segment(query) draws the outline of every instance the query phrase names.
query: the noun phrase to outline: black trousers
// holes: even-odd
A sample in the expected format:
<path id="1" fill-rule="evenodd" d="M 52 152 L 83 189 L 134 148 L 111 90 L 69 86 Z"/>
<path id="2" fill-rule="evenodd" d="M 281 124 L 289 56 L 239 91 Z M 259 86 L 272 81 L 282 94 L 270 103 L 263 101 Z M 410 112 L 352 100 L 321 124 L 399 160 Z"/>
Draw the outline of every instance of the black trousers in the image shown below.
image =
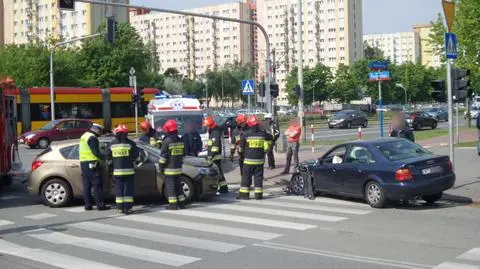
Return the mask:
<path id="1" fill-rule="evenodd" d="M 130 175 L 132 176 L 115 176 L 116 198 L 116 200 L 117 208 L 121 210 L 129 210 L 132 208 L 134 200 L 134 175 Z"/>
<path id="2" fill-rule="evenodd" d="M 82 173 L 82 178 L 83 192 L 84 206 L 87 207 L 92 206 L 92 199 L 91 194 L 93 188 L 93 197 L 95 201 L 96 207 L 100 207 L 104 206 L 103 187 L 101 178 L 99 172 L 97 168 L 91 169 L 88 168 L 88 163 L 81 163 Z"/>
<path id="3" fill-rule="evenodd" d="M 275 160 L 273 151 L 273 147 L 274 149 L 273 144 L 268 151 L 267 154 L 268 162 L 268 166 L 270 167 L 274 167 L 275 165 Z"/>
<path id="4" fill-rule="evenodd" d="M 170 204 L 175 204 L 180 202 L 184 202 L 186 198 L 183 192 L 183 190 L 181 184 L 180 176 L 178 175 L 165 175 L 165 190 L 167 199 Z"/>
<path id="5" fill-rule="evenodd" d="M 286 159 L 286 165 L 284 171 L 288 173 L 290 169 L 292 156 L 293 155 L 294 162 L 294 166 L 297 166 L 299 162 L 298 154 L 299 152 L 299 142 L 289 142 L 288 145 Z"/>
<path id="6" fill-rule="evenodd" d="M 244 164 L 243 169 L 243 173 L 241 183 L 240 192 L 239 196 L 243 199 L 249 199 L 249 193 L 250 187 L 252 183 L 252 176 L 254 179 L 254 190 L 256 199 L 263 199 L 263 188 L 264 168 L 264 164 L 256 165 Z"/>
<path id="7" fill-rule="evenodd" d="M 222 164 L 222 160 L 220 159 L 218 160 L 214 160 L 213 162 L 219 169 L 220 174 L 219 177 L 218 183 L 219 187 L 218 189 L 220 193 L 224 193 L 228 192 L 228 187 L 223 171 Z"/>

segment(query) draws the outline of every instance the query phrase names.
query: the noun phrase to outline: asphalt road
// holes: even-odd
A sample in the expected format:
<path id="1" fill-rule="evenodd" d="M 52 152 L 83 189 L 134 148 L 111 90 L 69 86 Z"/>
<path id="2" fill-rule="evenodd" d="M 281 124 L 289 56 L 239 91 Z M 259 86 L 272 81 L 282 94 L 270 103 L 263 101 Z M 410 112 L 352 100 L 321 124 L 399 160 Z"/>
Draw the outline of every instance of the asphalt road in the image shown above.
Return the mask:
<path id="1" fill-rule="evenodd" d="M 385 209 L 373 209 L 361 201 L 348 200 L 337 197 L 318 197 L 313 201 L 295 196 L 286 196 L 276 189 L 270 189 L 266 200 L 241 202 L 235 200 L 233 192 L 225 196 L 216 197 L 213 201 L 204 201 L 191 205 L 189 209 L 177 212 L 165 211 L 161 201 L 142 201 L 135 207 L 136 213 L 129 216 L 116 215 L 113 210 L 84 212 L 80 202 L 76 202 L 71 207 L 55 209 L 43 206 L 37 197 L 26 195 L 24 186 L 17 181 L 13 186 L 3 189 L 0 195 L 0 268 L 10 269 L 55 268 L 135 269 L 180 268 L 323 268 L 367 268 L 378 269 L 397 268 L 420 269 L 480 269 L 480 211 L 476 204 L 465 204 L 446 198 L 433 205 L 426 205 L 420 202 L 411 202 L 407 204 L 395 204 Z M 460 169 L 477 171 L 473 159 Z M 35 151 L 22 150 L 23 157 L 32 156 Z"/>

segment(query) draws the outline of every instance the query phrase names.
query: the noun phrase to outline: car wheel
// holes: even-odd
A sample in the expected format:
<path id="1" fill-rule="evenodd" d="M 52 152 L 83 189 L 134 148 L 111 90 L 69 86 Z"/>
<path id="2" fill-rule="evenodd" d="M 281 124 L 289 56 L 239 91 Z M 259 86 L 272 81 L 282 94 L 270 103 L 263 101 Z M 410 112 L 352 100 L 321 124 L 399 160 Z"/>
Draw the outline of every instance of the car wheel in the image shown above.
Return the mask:
<path id="1" fill-rule="evenodd" d="M 43 203 L 51 207 L 61 207 L 65 206 L 69 203 L 72 198 L 72 192 L 70 187 L 68 183 L 61 179 L 50 179 L 42 186 L 40 194 Z"/>
<path id="2" fill-rule="evenodd" d="M 346 128 L 349 129 L 351 128 L 351 122 L 347 122 L 346 124 Z"/>
<path id="3" fill-rule="evenodd" d="M 378 183 L 374 181 L 371 181 L 366 185 L 365 190 L 365 198 L 367 202 L 371 207 L 376 208 L 380 208 L 385 207 L 386 203 L 387 205 L 387 200 L 382 186 Z"/>
<path id="4" fill-rule="evenodd" d="M 333 129 L 334 127 L 333 126 L 329 126 L 329 129 Z"/>
<path id="5" fill-rule="evenodd" d="M 365 120 L 362 126 L 364 127 L 362 128 L 367 128 L 368 126 L 368 120 Z"/>
<path id="6" fill-rule="evenodd" d="M 437 123 L 435 120 L 432 124 L 431 128 L 432 130 L 437 128 Z"/>
<path id="7" fill-rule="evenodd" d="M 41 138 L 38 142 L 38 146 L 42 149 L 44 149 L 48 147 L 50 143 L 49 139 L 47 138 Z"/>
<path id="8" fill-rule="evenodd" d="M 422 196 L 423 201 L 424 200 L 428 203 L 433 203 L 437 201 L 441 198 L 443 193 L 441 192 L 439 193 L 438 193 L 431 195 Z"/>
<path id="9" fill-rule="evenodd" d="M 185 176 L 181 176 L 180 179 L 181 188 L 186 198 L 186 201 L 189 203 L 195 200 L 196 198 L 196 190 L 195 186 L 191 180 L 191 179 Z"/>
<path id="10" fill-rule="evenodd" d="M 290 189 L 293 194 L 298 195 L 302 195 L 304 194 L 305 184 L 305 179 L 303 174 L 299 173 L 295 173 L 292 177 L 290 181 Z"/>

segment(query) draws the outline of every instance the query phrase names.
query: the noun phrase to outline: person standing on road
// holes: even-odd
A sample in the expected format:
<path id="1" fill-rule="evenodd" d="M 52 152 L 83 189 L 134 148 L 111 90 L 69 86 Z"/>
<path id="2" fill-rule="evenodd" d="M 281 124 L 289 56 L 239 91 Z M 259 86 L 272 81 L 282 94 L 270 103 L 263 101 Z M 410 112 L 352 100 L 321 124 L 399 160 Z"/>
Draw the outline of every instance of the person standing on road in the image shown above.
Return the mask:
<path id="1" fill-rule="evenodd" d="M 156 131 L 152 128 L 151 124 L 147 121 L 143 121 L 140 125 L 140 127 L 143 133 L 139 139 L 141 141 L 147 144 L 149 144 L 153 146 L 156 146 L 157 141 L 156 140 Z"/>
<path id="2" fill-rule="evenodd" d="M 81 136 L 79 146 L 79 155 L 82 177 L 84 207 L 86 211 L 92 210 L 91 192 L 93 187 L 93 194 L 97 210 L 108 210 L 109 208 L 104 203 L 102 180 L 99 171 L 99 161 L 106 159 L 100 152 L 98 137 L 105 133 L 104 127 L 95 123 L 90 127 L 90 130 L 86 132 Z"/>
<path id="3" fill-rule="evenodd" d="M 297 166 L 299 162 L 298 154 L 299 150 L 299 142 L 301 134 L 301 127 L 296 119 L 294 119 L 290 124 L 290 125 L 286 131 L 285 134 L 287 137 L 288 143 L 286 159 L 286 165 L 284 171 L 280 174 L 288 174 L 290 170 L 292 155 L 293 155 L 294 162 L 294 166 Z"/>
<path id="4" fill-rule="evenodd" d="M 247 118 L 244 114 L 239 114 L 236 118 L 236 127 L 232 133 L 230 151 L 230 160 L 233 162 L 235 151 L 237 151 L 239 156 L 239 165 L 241 176 L 243 173 L 244 153 L 242 148 L 240 148 L 240 142 L 242 137 L 243 137 L 246 130 L 246 126 Z"/>
<path id="5" fill-rule="evenodd" d="M 112 142 L 110 146 L 107 150 L 107 160 L 112 160 L 113 168 L 113 174 L 116 186 L 116 202 L 118 213 L 131 214 L 134 200 L 134 188 L 135 166 L 135 161 L 139 161 L 139 151 L 135 143 L 128 138 L 128 130 L 127 126 L 122 124 L 113 130 L 116 137 Z"/>
<path id="6" fill-rule="evenodd" d="M 275 121 L 274 121 L 271 113 L 267 113 L 264 117 L 264 121 L 263 126 L 264 130 L 273 137 L 272 143 L 274 146 L 276 142 L 280 135 L 279 124 Z M 273 148 L 274 147 L 272 146 L 267 153 L 269 170 L 270 169 L 274 169 L 275 167 L 275 161 L 274 157 Z"/>
<path id="7" fill-rule="evenodd" d="M 200 135 L 196 127 L 192 121 L 190 120 L 186 120 L 185 125 L 185 133 L 182 137 L 183 142 L 184 140 L 185 151 L 185 155 L 190 156 L 197 157 L 200 152 L 201 152 L 202 148 L 202 143 Z"/>
<path id="8" fill-rule="evenodd" d="M 397 137 L 404 138 L 411 141 L 411 142 L 415 142 L 413 131 L 410 128 L 404 117 L 404 113 L 397 113 L 393 116 L 392 121 L 392 130 L 390 134 L 390 137 Z"/>
<path id="9" fill-rule="evenodd" d="M 259 128 L 259 121 L 256 116 L 253 115 L 248 117 L 247 124 L 249 128 L 245 133 L 243 138 L 241 138 L 240 147 L 245 154 L 241 184 L 238 199 L 247 200 L 249 199 L 250 186 L 252 182 L 252 175 L 254 178 L 254 195 L 257 200 L 263 199 L 263 187 L 264 169 L 265 155 L 271 146 L 272 140 L 272 136 Z"/>
<path id="10" fill-rule="evenodd" d="M 223 131 L 216 123 L 214 119 L 210 115 L 204 119 L 203 126 L 207 127 L 209 134 L 209 138 L 207 143 L 208 149 L 208 159 L 212 161 L 218 168 L 220 172 L 220 176 L 218 184 L 219 185 L 218 189 L 218 193 L 228 193 L 228 186 L 226 180 L 224 176 L 222 165 L 222 149 Z"/>
<path id="11" fill-rule="evenodd" d="M 477 152 L 480 156 L 480 116 L 477 116 L 476 122 L 476 126 L 478 131 L 478 139 L 477 148 Z"/>
<path id="12" fill-rule="evenodd" d="M 185 155 L 184 148 L 184 144 L 178 134 L 177 124 L 175 120 L 169 119 L 164 123 L 163 130 L 167 134 L 162 144 L 159 162 L 160 174 L 164 175 L 165 185 L 165 190 L 168 201 L 167 210 L 173 210 L 184 209 L 186 198 L 182 190 L 180 178 L 182 171 L 183 159 Z"/>

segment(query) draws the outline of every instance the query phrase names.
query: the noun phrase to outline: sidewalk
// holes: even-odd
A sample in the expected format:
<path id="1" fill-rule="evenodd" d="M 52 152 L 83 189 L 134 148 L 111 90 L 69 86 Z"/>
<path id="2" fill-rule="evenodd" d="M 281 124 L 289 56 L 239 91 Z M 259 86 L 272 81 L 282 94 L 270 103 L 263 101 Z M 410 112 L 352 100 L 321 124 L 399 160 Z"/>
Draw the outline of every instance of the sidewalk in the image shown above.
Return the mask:
<path id="1" fill-rule="evenodd" d="M 449 140 L 449 136 L 447 135 L 445 136 L 440 136 L 425 140 L 417 141 L 417 143 L 428 149 L 429 148 L 435 148 L 448 146 Z M 460 142 L 464 142 L 477 141 L 478 137 L 477 130 L 475 129 L 468 129 L 470 130 L 461 131 L 459 134 L 459 140 Z M 453 138 L 456 140 L 456 137 Z"/>

